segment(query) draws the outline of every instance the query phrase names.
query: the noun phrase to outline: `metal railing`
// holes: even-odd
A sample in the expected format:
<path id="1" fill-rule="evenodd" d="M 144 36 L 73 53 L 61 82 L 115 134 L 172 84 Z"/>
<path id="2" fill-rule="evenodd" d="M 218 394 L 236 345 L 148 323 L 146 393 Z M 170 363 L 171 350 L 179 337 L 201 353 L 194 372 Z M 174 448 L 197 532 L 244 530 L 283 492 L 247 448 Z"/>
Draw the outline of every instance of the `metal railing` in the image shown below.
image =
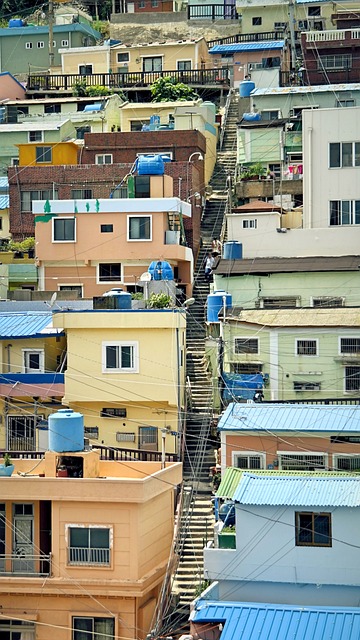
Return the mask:
<path id="1" fill-rule="evenodd" d="M 170 76 L 179 82 L 189 85 L 200 86 L 223 84 L 230 84 L 229 70 L 225 69 L 213 69 L 197 69 L 180 71 L 176 70 L 145 72 L 106 73 L 86 75 L 74 74 L 59 74 L 55 75 L 43 74 L 32 74 L 28 76 L 27 85 L 27 91 L 72 91 L 75 85 L 79 83 L 85 83 L 86 87 L 91 86 L 99 85 L 114 89 L 145 87 L 151 86 L 158 78 Z"/>
<path id="2" fill-rule="evenodd" d="M 3 457 L 6 452 L 10 453 L 12 459 L 42 459 L 46 453 L 44 451 L 24 450 L 19 450 L 21 449 L 16 450 L 0 449 L 0 457 Z"/>
<path id="3" fill-rule="evenodd" d="M 15 575 L 34 576 L 47 576 L 51 575 L 51 554 L 39 554 L 41 555 L 28 554 L 25 552 L 22 554 L 18 553 L 12 554 L 0 554 L 0 576 L 17 574 Z"/>
<path id="4" fill-rule="evenodd" d="M 188 5 L 187 10 L 187 19 L 190 20 L 196 19 L 205 20 L 234 20 L 238 19 L 238 14 L 235 5 L 227 3 L 219 4 L 204 4 L 200 5 Z"/>
<path id="5" fill-rule="evenodd" d="M 162 457 L 162 453 L 159 451 L 136 449 L 126 449 L 122 448 L 108 447 L 94 443 L 92 443 L 92 449 L 100 450 L 100 460 L 129 461 L 142 461 L 161 462 Z M 176 453 L 166 453 L 165 456 L 167 462 L 176 462 L 180 459 Z"/>
<path id="6" fill-rule="evenodd" d="M 219 149 L 221 152 L 222 148 L 225 135 L 227 120 L 229 109 L 234 91 L 232 88 L 228 93 L 224 109 L 224 114 L 222 118 L 221 127 L 221 129 L 219 141 Z"/>
<path id="7" fill-rule="evenodd" d="M 110 548 L 95 548 L 73 547 L 69 547 L 68 552 L 68 563 L 72 565 L 85 565 L 110 566 Z"/>
<path id="8" fill-rule="evenodd" d="M 280 30 L 276 31 L 255 33 L 237 34 L 218 39 L 213 40 L 207 42 L 209 49 L 217 45 L 229 44 L 233 44 L 245 42 L 252 42 L 263 41 L 284 40 L 284 31 Z"/>

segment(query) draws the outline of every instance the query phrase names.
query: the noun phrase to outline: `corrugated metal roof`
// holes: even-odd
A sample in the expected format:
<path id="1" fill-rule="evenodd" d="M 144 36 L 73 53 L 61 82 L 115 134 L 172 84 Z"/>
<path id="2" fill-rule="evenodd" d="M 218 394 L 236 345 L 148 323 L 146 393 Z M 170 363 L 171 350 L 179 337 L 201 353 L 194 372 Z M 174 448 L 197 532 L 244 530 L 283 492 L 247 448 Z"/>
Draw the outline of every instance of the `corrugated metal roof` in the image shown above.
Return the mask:
<path id="1" fill-rule="evenodd" d="M 49 312 L 49 305 L 48 301 L 26 301 L 16 300 L 17 301 L 8 300 L 4 302 L 0 301 L 0 314 L 7 312 L 19 313 L 32 312 Z M 54 308 L 56 310 L 93 310 L 93 300 L 88 299 L 66 300 L 61 300 L 57 299 Z"/>
<path id="2" fill-rule="evenodd" d="M 305 94 L 309 94 L 325 92 L 333 93 L 339 91 L 360 91 L 360 83 L 342 83 L 340 84 L 312 85 L 306 86 L 276 87 L 260 88 L 252 91 L 250 96 L 271 95 Z M 310 103 L 308 108 L 311 108 Z"/>
<path id="3" fill-rule="evenodd" d="M 238 316 L 230 318 L 238 322 L 247 323 L 270 327 L 351 327 L 360 328 L 360 307 L 353 308 L 347 307 L 339 308 L 308 308 L 276 309 L 242 310 Z"/>
<path id="4" fill-rule="evenodd" d="M 51 335 L 55 333 L 60 333 L 62 329 L 54 329 L 52 326 L 52 312 L 28 312 L 26 313 L 0 313 L 0 335 L 2 340 L 7 339 L 37 337 Z"/>
<path id="5" fill-rule="evenodd" d="M 219 431 L 256 432 L 310 432 L 314 433 L 321 432 L 341 433 L 342 435 L 360 433 L 360 405 L 328 405 L 294 404 L 278 404 L 256 403 L 251 404 L 239 403 L 230 403 L 219 420 L 218 427 Z"/>
<path id="6" fill-rule="evenodd" d="M 233 260 L 235 261 L 221 259 L 216 268 L 216 274 L 234 275 L 268 273 L 316 272 L 341 271 L 359 271 L 360 256 L 350 256 L 326 257 L 316 256 L 314 257 L 284 258 L 264 258 Z"/>
<path id="7" fill-rule="evenodd" d="M 238 486 L 233 495 L 233 500 L 245 505 L 274 506 L 323 507 L 360 507 L 360 484 L 359 477 L 320 477 L 312 475 L 304 477 L 259 475 L 244 472 Z"/>
<path id="8" fill-rule="evenodd" d="M 9 195 L 0 195 L 0 210 L 8 209 L 9 207 Z"/>
<path id="9" fill-rule="evenodd" d="M 216 492 L 216 496 L 220 498 L 233 499 L 236 491 L 241 480 L 243 474 L 248 472 L 245 470 L 234 467 L 227 467 L 222 477 L 221 482 Z M 252 470 L 251 475 L 265 475 L 277 477 L 284 477 L 295 476 L 304 477 L 309 475 L 309 471 L 302 471 L 296 470 L 292 471 L 272 470 Z M 316 471 L 311 474 L 317 477 L 348 477 L 352 475 L 347 472 L 341 471 Z M 359 477 L 355 473 L 353 477 Z"/>
<path id="10" fill-rule="evenodd" d="M 285 42 L 284 40 L 272 41 L 264 41 L 250 42 L 227 44 L 220 45 L 216 45 L 209 50 L 209 54 L 226 53 L 231 53 L 247 51 L 259 51 L 277 49 L 283 49 Z"/>
<path id="11" fill-rule="evenodd" d="M 221 640 L 268 640 L 272 638 L 279 640 L 339 640 L 357 640 L 360 636 L 360 609 L 353 607 L 315 607 L 273 604 L 211 601 L 200 600 L 195 603 L 194 609 L 191 615 L 191 620 L 198 623 L 217 624 L 222 623 Z"/>
<path id="12" fill-rule="evenodd" d="M 8 190 L 9 186 L 8 176 L 0 176 L 0 190 L 3 191 Z"/>

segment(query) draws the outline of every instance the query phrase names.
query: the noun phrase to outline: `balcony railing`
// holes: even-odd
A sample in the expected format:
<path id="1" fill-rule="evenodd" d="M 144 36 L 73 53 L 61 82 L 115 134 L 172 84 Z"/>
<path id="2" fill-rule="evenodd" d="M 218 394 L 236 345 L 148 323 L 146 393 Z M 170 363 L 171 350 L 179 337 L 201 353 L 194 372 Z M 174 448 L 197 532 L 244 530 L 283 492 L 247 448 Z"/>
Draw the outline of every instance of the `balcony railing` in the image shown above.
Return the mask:
<path id="1" fill-rule="evenodd" d="M 89 565 L 106 566 L 110 565 L 110 548 L 93 548 L 73 547 L 68 548 L 68 563 L 72 565 Z"/>
<path id="2" fill-rule="evenodd" d="M 204 3 L 203 5 L 188 5 L 187 10 L 187 19 L 190 20 L 196 19 L 201 20 L 234 20 L 238 19 L 238 15 L 235 5 L 226 3 L 209 5 Z"/>
<path id="3" fill-rule="evenodd" d="M 239 34 L 234 35 L 223 38 L 217 39 L 212 41 L 208 41 L 208 47 L 210 50 L 213 46 L 227 44 L 233 44 L 245 42 L 271 41 L 275 40 L 276 41 L 284 39 L 284 31 L 282 30 L 276 31 L 255 33 Z"/>
<path id="4" fill-rule="evenodd" d="M 93 443 L 91 448 L 100 450 L 100 459 L 103 460 L 128 461 L 142 461 L 160 462 L 162 459 L 162 454 L 160 451 L 136 449 L 111 448 Z M 167 462 L 177 462 L 179 459 L 178 455 L 174 453 L 166 453 L 165 458 Z"/>
<path id="5" fill-rule="evenodd" d="M 203 86 L 230 85 L 229 72 L 227 69 L 196 69 L 180 71 L 176 70 L 147 72 L 111 73 L 93 74 L 89 75 L 71 74 L 52 75 L 44 74 L 35 74 L 28 76 L 27 85 L 27 91 L 38 91 L 42 92 L 53 91 L 72 91 L 75 85 L 80 82 L 85 82 L 86 86 L 92 86 L 99 85 L 114 89 L 122 89 L 126 88 L 133 89 L 150 87 L 159 77 L 172 77 L 178 82 L 193 86 Z"/>
<path id="6" fill-rule="evenodd" d="M 32 576 L 47 576 L 51 575 L 51 554 L 44 554 L 36 555 L 24 553 L 25 554 L 0 554 L 0 577 L 6 575 L 23 575 L 27 577 Z"/>
<path id="7" fill-rule="evenodd" d="M 329 42 L 349 40 L 354 40 L 360 39 L 360 28 L 356 28 L 352 29 L 333 30 L 321 31 L 310 31 L 305 34 L 307 43 L 318 42 Z"/>

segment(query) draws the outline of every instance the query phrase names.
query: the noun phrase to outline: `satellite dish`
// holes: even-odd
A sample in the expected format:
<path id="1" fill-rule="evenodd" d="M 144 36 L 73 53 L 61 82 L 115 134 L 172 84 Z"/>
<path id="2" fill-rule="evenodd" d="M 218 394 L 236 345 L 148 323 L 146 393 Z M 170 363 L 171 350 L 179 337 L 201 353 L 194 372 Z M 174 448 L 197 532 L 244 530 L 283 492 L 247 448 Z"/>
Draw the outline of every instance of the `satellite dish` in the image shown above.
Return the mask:
<path id="1" fill-rule="evenodd" d="M 140 277 L 140 281 L 146 282 L 150 282 L 151 280 L 151 274 L 148 272 L 144 272 Z"/>
<path id="2" fill-rule="evenodd" d="M 51 297 L 49 304 L 49 306 L 51 309 L 54 305 L 56 301 L 57 297 L 57 292 L 54 292 Z"/>

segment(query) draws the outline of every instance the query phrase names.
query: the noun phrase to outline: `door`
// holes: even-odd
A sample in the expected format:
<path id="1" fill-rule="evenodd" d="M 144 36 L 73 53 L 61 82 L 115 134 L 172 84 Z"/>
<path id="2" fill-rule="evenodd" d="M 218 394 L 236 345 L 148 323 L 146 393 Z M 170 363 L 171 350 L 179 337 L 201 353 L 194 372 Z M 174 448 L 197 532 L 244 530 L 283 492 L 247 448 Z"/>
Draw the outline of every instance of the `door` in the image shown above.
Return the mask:
<path id="1" fill-rule="evenodd" d="M 36 449 L 35 435 L 36 416 L 8 415 L 7 420 L 7 449 L 11 451 L 32 451 Z"/>
<path id="2" fill-rule="evenodd" d="M 157 437 L 158 429 L 155 427 L 139 427 L 139 449 L 147 450 L 152 451 L 158 451 L 158 442 Z"/>
<path id="3" fill-rule="evenodd" d="M 33 504 L 25 503 L 13 504 L 13 564 L 12 569 L 13 573 L 19 573 L 23 574 L 30 573 L 34 573 L 34 521 Z"/>

